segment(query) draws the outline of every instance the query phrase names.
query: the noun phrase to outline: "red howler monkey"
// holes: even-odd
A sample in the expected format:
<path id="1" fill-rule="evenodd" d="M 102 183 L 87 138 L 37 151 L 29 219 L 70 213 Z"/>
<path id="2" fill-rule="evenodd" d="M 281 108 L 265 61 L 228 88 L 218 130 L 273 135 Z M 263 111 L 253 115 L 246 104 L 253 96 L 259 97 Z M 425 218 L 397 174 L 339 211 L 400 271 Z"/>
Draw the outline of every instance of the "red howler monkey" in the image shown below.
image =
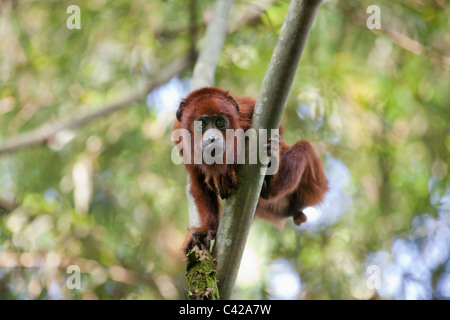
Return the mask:
<path id="1" fill-rule="evenodd" d="M 260 198 L 256 209 L 255 216 L 267 220 L 276 225 L 282 225 L 289 217 L 293 217 L 294 222 L 297 226 L 306 221 L 306 216 L 302 211 L 305 207 L 312 206 L 321 202 L 328 187 L 328 182 L 325 176 L 321 161 L 310 144 L 306 141 L 301 141 L 291 146 L 282 139 L 283 129 L 280 125 L 280 136 L 272 137 L 266 147 L 277 160 L 279 165 L 278 172 L 274 175 L 266 175 Z M 204 150 L 213 145 L 223 146 L 223 161 L 229 148 L 226 143 L 226 129 L 243 129 L 244 132 L 251 127 L 252 118 L 255 100 L 248 98 L 234 98 L 226 91 L 212 87 L 207 87 L 191 92 L 180 104 L 173 129 L 187 129 L 193 138 L 195 126 L 201 132 L 202 136 L 201 140 L 181 141 L 184 145 L 183 150 L 190 150 L 193 155 L 196 150 Z M 183 247 L 186 252 L 199 242 L 204 245 L 209 246 L 209 240 L 214 239 L 219 224 L 219 205 L 218 194 L 222 199 L 227 198 L 238 182 L 236 172 L 238 164 L 235 160 L 232 164 L 226 162 L 207 164 L 203 161 L 197 164 L 193 162 L 184 164 L 190 177 L 190 189 L 201 220 L 201 226 L 190 230 Z M 234 161 L 239 151 L 238 148 L 234 148 Z"/>

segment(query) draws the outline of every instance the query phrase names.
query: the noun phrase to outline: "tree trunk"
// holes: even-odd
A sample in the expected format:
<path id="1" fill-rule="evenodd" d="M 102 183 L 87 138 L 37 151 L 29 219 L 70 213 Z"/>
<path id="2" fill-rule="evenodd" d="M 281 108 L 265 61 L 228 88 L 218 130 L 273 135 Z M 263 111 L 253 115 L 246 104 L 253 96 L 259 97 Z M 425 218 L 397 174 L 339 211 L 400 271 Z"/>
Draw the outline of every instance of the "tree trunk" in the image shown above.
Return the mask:
<path id="1" fill-rule="evenodd" d="M 292 83 L 315 16 L 322 0 L 292 0 L 290 5 L 275 48 L 259 93 L 254 112 L 253 125 L 254 129 L 278 129 Z M 259 197 L 266 168 L 262 163 L 252 165 L 248 164 L 241 165 L 238 174 L 239 183 L 234 191 L 228 199 L 226 203 L 217 234 L 213 255 L 217 262 L 217 269 L 221 299 L 230 299 L 231 297 L 250 227 Z"/>

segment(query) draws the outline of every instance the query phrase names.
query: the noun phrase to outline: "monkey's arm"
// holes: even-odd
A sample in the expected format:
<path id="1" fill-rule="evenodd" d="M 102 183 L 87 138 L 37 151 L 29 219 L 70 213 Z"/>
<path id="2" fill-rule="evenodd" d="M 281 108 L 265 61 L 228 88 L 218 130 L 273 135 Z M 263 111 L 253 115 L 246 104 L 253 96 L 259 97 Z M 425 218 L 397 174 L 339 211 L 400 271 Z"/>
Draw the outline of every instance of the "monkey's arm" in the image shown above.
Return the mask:
<path id="1" fill-rule="evenodd" d="M 186 253 L 196 245 L 209 247 L 210 240 L 214 239 L 217 231 L 219 219 L 218 220 L 219 210 L 219 204 L 217 195 L 214 191 L 207 187 L 204 176 L 193 168 L 188 169 L 191 180 L 191 186 L 190 191 L 192 195 L 200 217 L 201 222 L 201 226 L 190 229 L 183 246 Z"/>

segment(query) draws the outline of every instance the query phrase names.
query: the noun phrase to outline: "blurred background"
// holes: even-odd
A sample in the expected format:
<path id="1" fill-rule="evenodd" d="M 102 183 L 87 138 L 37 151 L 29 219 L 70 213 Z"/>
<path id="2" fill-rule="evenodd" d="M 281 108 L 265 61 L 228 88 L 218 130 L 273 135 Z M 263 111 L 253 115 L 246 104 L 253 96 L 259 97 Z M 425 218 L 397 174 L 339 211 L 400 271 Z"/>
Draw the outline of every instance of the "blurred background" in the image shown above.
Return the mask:
<path id="1" fill-rule="evenodd" d="M 258 299 L 450 299 L 450 79 L 450 4 L 443 0 L 359 1 L 327 1 L 321 5 L 282 119 L 289 144 L 304 138 L 312 142 L 323 160 L 331 187 L 323 205 L 307 209 L 308 222 L 299 228 L 288 222 L 283 232 L 259 220 L 253 223 L 235 289 L 235 298 Z M 43 144 L 0 153 L 0 299 L 186 299 L 185 264 L 180 250 L 188 225 L 184 167 L 171 162 L 171 128 L 180 99 L 190 92 L 191 65 L 130 106 L 76 128 L 62 130 Z M 188 55 L 194 42 L 199 50 L 206 26 L 212 15 L 213 1 L 153 0 L 4 1 L 0 2 L 0 147 L 45 124 L 59 123 L 96 111 L 135 93 L 173 61 Z M 216 84 L 236 96 L 256 97 L 289 5 L 289 1 L 236 1 L 230 20 L 230 30 L 217 67 Z M 369 30 L 366 25 L 369 5 L 379 5 L 382 30 Z M 80 29 L 69 29 L 66 22 L 72 14 L 65 12 L 70 4 L 80 7 Z M 73 281 L 72 264 L 80 268 L 79 290 L 69 285 Z"/>

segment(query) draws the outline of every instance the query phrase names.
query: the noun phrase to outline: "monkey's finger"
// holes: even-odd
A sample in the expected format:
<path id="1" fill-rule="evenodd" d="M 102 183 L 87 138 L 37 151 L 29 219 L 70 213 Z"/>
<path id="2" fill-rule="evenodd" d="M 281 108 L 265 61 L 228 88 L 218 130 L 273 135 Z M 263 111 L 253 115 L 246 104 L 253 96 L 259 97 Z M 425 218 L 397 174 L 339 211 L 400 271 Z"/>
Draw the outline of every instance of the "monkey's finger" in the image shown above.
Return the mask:
<path id="1" fill-rule="evenodd" d="M 270 137 L 268 145 L 269 144 L 271 146 L 272 150 L 279 150 L 280 140 L 277 138 L 271 138 Z"/>
<path id="2" fill-rule="evenodd" d="M 272 139 L 274 138 L 277 139 L 281 139 L 281 137 L 279 133 L 277 133 L 273 134 L 274 135 L 270 138 Z"/>

